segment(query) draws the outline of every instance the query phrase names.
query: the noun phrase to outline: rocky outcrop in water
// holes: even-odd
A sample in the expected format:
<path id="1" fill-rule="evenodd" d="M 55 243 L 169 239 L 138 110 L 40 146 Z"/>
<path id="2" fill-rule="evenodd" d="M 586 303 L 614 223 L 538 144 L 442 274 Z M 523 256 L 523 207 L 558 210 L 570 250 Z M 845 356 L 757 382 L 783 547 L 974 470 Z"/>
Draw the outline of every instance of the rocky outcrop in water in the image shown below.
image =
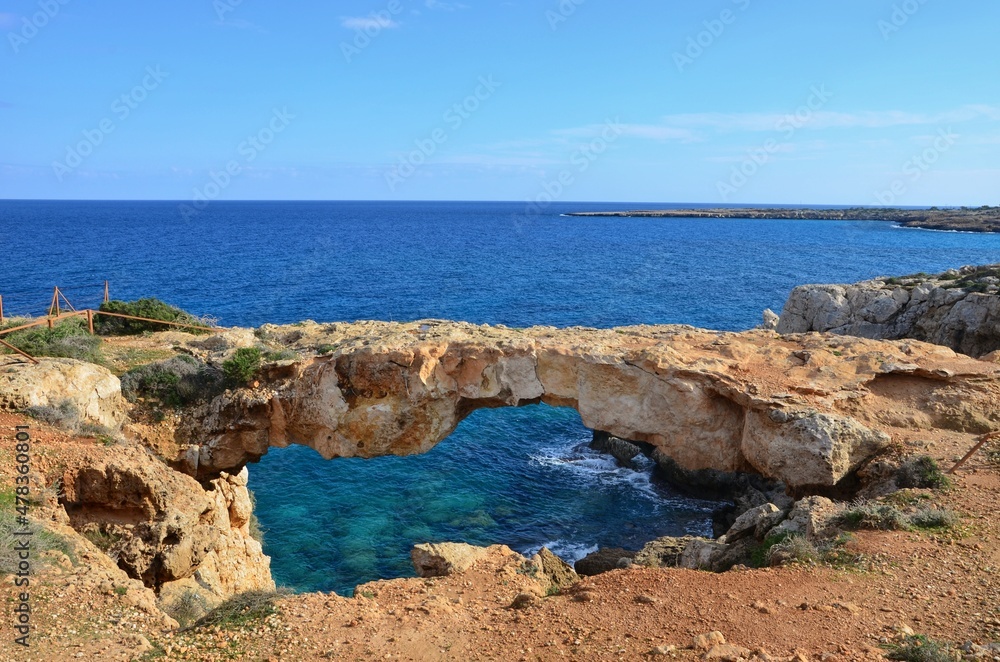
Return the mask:
<path id="1" fill-rule="evenodd" d="M 936 275 L 918 274 L 897 278 L 881 278 L 850 285 L 805 285 L 794 288 L 786 302 L 777 327 L 778 333 L 828 332 L 874 339 L 890 339 L 911 338 L 945 346 L 971 356 L 979 357 L 1000 348 L 1000 264 L 980 267 L 966 267 Z"/>
<path id="2" fill-rule="evenodd" d="M 270 446 L 308 445 L 327 458 L 422 454 L 451 433 L 460 421 L 475 409 L 543 403 L 577 408 L 586 426 L 622 438 L 646 443 L 685 470 L 711 469 L 726 472 L 751 472 L 782 481 L 794 492 L 830 491 L 890 442 L 880 426 L 895 424 L 968 428 L 990 424 L 1000 387 L 996 366 L 957 356 L 949 350 L 916 342 L 893 343 L 825 336 L 776 337 L 770 332 L 720 333 L 685 327 L 631 327 L 607 330 L 538 328 L 521 329 L 431 321 L 402 324 L 374 322 L 322 325 L 309 322 L 287 327 L 264 327 L 260 333 L 307 358 L 273 364 L 260 373 L 258 387 L 229 393 L 189 416 L 177 437 L 189 445 L 186 470 L 206 479 L 264 456 Z"/>

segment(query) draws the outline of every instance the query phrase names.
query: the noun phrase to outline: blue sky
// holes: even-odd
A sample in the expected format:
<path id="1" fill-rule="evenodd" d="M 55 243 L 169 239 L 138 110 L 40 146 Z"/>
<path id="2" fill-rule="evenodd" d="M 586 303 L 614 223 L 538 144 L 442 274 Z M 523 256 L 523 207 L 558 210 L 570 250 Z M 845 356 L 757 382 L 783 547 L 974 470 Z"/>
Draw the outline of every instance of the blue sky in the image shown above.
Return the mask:
<path id="1" fill-rule="evenodd" d="M 177 0 L 166 2 L 11 0 L 0 3 L 0 198 L 237 200 L 242 199 L 401 199 L 945 205 L 999 204 L 1000 61 L 994 52 L 1000 2 L 985 0 L 846 0 L 798 3 L 745 0 L 609 2 L 605 0 L 390 0 L 274 3 L 261 0 Z"/>

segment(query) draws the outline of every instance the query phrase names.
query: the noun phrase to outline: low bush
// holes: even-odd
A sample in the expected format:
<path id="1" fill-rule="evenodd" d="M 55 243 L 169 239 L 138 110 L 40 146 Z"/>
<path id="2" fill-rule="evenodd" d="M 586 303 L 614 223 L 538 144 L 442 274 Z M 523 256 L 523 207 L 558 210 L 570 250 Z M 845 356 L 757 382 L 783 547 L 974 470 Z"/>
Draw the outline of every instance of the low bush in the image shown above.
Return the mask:
<path id="1" fill-rule="evenodd" d="M 766 554 L 766 565 L 773 566 L 796 562 L 801 563 L 814 563 L 822 559 L 822 553 L 814 544 L 804 537 L 799 535 L 790 535 L 771 545 Z"/>
<path id="2" fill-rule="evenodd" d="M 951 487 L 952 481 L 947 477 L 933 458 L 926 456 L 918 456 L 906 460 L 900 467 L 897 473 L 896 482 L 900 488 L 916 488 L 947 489 Z"/>
<path id="3" fill-rule="evenodd" d="M 208 400 L 222 392 L 224 378 L 222 373 L 195 358 L 185 355 L 180 355 L 166 360 L 141 366 L 125 373 L 121 378 L 121 387 L 123 396 L 132 403 L 141 397 L 155 400 L 167 406 L 176 407 Z"/>
<path id="4" fill-rule="evenodd" d="M 102 304 L 99 310 L 101 311 L 170 322 L 200 326 L 210 326 L 194 315 L 154 298 L 143 298 L 133 301 L 113 300 Z M 96 314 L 95 319 L 95 330 L 102 335 L 134 335 L 146 332 L 164 331 L 171 328 L 167 325 Z M 194 328 L 185 330 L 189 332 L 195 332 Z"/>
<path id="5" fill-rule="evenodd" d="M 909 516 L 909 520 L 912 527 L 920 529 L 939 530 L 943 530 L 950 529 L 957 525 L 959 521 L 958 515 L 952 511 L 948 510 L 932 508 L 923 508 Z"/>
<path id="6" fill-rule="evenodd" d="M 958 523 L 959 517 L 954 512 L 935 508 L 925 507 L 908 514 L 891 504 L 868 502 L 855 505 L 840 515 L 840 523 L 847 528 L 856 529 L 895 530 L 930 529 L 950 529 Z"/>
<path id="7" fill-rule="evenodd" d="M 0 577 L 15 573 L 21 560 L 16 549 L 16 543 L 25 540 L 23 536 L 16 535 L 15 532 L 25 530 L 25 526 L 17 523 L 17 515 L 15 509 L 16 500 L 13 490 L 10 488 L 0 493 Z M 33 558 L 40 558 L 43 552 L 51 550 L 61 551 L 75 563 L 76 561 L 72 544 L 61 536 L 50 531 L 34 521 L 30 521 L 26 528 L 32 532 L 30 536 Z"/>
<path id="8" fill-rule="evenodd" d="M 161 605 L 162 610 L 177 621 L 182 629 L 187 629 L 191 627 L 208 612 L 207 606 L 203 597 L 193 590 L 186 590 L 171 603 Z"/>
<path id="9" fill-rule="evenodd" d="M 36 326 L 2 336 L 4 341 L 33 356 L 45 357 L 70 358 L 93 363 L 104 363 L 101 348 L 102 343 L 101 339 L 89 333 L 86 322 L 83 318 L 76 317 L 59 321 L 51 330 L 46 326 Z M 8 348 L 3 348 L 3 352 L 10 352 Z"/>
<path id="10" fill-rule="evenodd" d="M 857 504 L 850 508 L 840 515 L 840 524 L 852 529 L 899 530 L 903 530 L 909 527 L 910 523 L 906 515 L 893 505 L 867 502 Z"/>
<path id="11" fill-rule="evenodd" d="M 40 405 L 27 408 L 22 413 L 34 419 L 75 434 L 103 439 L 117 440 L 120 436 L 118 432 L 102 425 L 84 420 L 75 404 L 71 400 L 65 399 L 54 405 Z"/>
<path id="12" fill-rule="evenodd" d="M 276 600 L 288 594 L 288 592 L 280 590 L 275 592 L 263 591 L 251 591 L 238 594 L 230 598 L 203 616 L 194 623 L 193 628 L 212 627 L 227 629 L 237 628 L 252 622 L 260 620 L 277 613 Z"/>
<path id="13" fill-rule="evenodd" d="M 940 643 L 922 634 L 906 635 L 901 642 L 884 644 L 884 648 L 888 651 L 885 656 L 889 659 L 904 662 L 954 662 L 961 659 L 960 655 L 947 644 Z"/>
<path id="14" fill-rule="evenodd" d="M 228 381 L 235 385 L 245 385 L 250 382 L 261 366 L 263 359 L 262 351 L 255 347 L 250 348 L 240 348 L 234 353 L 233 357 L 223 362 L 222 367 Z"/>
<path id="15" fill-rule="evenodd" d="M 286 349 L 280 349 L 282 350 L 269 351 L 264 354 L 263 358 L 268 361 L 274 362 L 286 360 L 297 360 L 300 358 L 299 354 L 292 350 Z"/>
<path id="16" fill-rule="evenodd" d="M 41 405 L 29 407 L 23 411 L 24 414 L 34 419 L 62 429 L 74 431 L 79 427 L 81 420 L 79 410 L 69 399 L 60 401 L 57 405 Z"/>

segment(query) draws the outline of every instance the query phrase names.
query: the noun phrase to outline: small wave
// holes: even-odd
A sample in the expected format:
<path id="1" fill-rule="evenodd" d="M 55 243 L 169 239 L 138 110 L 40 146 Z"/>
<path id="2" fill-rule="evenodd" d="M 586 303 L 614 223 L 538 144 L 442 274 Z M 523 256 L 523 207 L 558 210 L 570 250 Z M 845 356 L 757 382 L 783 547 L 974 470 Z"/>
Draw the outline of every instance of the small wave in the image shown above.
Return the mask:
<path id="1" fill-rule="evenodd" d="M 593 552 L 597 551 L 600 547 L 596 544 L 589 544 L 581 542 L 558 540 L 545 542 L 537 547 L 533 547 L 524 553 L 530 557 L 537 553 L 543 547 L 547 548 L 554 554 L 568 563 L 572 564 Z"/>
<path id="2" fill-rule="evenodd" d="M 898 225 L 894 223 L 891 227 L 895 229 L 914 230 L 928 232 L 963 234 L 983 234 L 982 232 L 938 229 L 933 228 L 915 227 Z"/>
<path id="3" fill-rule="evenodd" d="M 598 485 L 628 487 L 648 498 L 661 502 L 664 498 L 657 490 L 653 482 L 652 475 L 655 462 L 641 455 L 637 456 L 633 461 L 635 468 L 621 467 L 612 456 L 594 450 L 585 445 L 576 445 L 571 448 L 543 448 L 539 454 L 529 456 L 531 461 L 539 465 L 572 472 L 584 480 Z"/>

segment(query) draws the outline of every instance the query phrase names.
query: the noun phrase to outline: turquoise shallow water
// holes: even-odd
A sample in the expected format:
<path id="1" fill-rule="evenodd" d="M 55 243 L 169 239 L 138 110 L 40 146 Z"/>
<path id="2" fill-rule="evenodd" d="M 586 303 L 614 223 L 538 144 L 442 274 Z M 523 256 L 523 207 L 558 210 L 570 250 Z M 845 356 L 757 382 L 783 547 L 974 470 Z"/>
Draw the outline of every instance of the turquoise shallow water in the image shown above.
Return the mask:
<path id="1" fill-rule="evenodd" d="M 117 299 L 154 295 L 196 313 L 216 316 L 222 324 L 252 326 L 273 322 L 438 318 L 507 325 L 610 326 L 643 323 L 681 323 L 734 331 L 758 324 L 763 307 L 779 310 L 792 286 L 807 282 L 851 282 L 880 275 L 939 271 L 964 264 L 1000 262 L 1000 236 L 899 230 L 886 223 L 705 219 L 567 218 L 561 212 L 674 206 L 643 203 L 555 203 L 541 215 L 526 217 L 521 203 L 255 203 L 213 203 L 193 221 L 184 221 L 173 202 L 0 202 L 0 290 L 7 314 L 44 312 L 53 285 L 61 285 L 78 308 L 98 304 L 105 277 Z M 436 449 L 422 457 L 324 461 L 307 448 L 275 450 L 249 469 L 276 581 L 298 589 L 348 592 L 360 581 L 411 574 L 407 553 L 413 542 L 459 540 L 481 544 L 504 543 L 526 553 L 546 544 L 571 559 L 598 545 L 637 547 L 647 536 L 706 531 L 710 504 L 684 499 L 650 480 L 649 471 L 631 472 L 584 448 L 590 436 L 574 411 L 537 407 L 476 412 Z"/>
<path id="2" fill-rule="evenodd" d="M 296 587 L 349 593 L 360 580 L 413 575 L 409 549 L 419 542 L 458 541 L 480 544 L 503 543 L 528 554 L 545 545 L 565 558 L 576 559 L 600 545 L 638 547 L 652 535 L 708 534 L 707 518 L 713 504 L 684 498 L 652 479 L 651 461 L 637 471 L 618 467 L 613 459 L 588 449 L 590 434 L 575 411 L 538 405 L 519 409 L 481 410 L 473 413 L 451 436 L 425 455 L 405 458 L 348 459 L 325 462 L 312 450 L 296 447 L 270 452 L 250 474 L 266 532 L 267 550 L 277 559 L 294 559 L 294 563 L 282 562 L 281 580 Z"/>

